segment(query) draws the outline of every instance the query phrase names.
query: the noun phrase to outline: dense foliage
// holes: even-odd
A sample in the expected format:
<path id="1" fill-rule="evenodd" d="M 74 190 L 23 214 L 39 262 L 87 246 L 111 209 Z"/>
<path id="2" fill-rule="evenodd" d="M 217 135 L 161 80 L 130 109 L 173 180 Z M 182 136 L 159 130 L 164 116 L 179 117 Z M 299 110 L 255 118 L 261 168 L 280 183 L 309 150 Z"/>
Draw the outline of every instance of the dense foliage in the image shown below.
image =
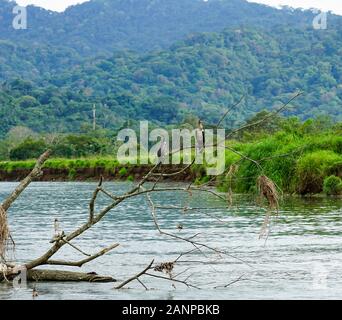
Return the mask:
<path id="1" fill-rule="evenodd" d="M 18 30 L 12 28 L 13 15 L 12 10 L 15 3 L 7 0 L 0 0 L 0 39 L 9 40 L 16 43 L 25 43 L 28 47 L 33 43 L 39 45 L 65 46 L 74 49 L 81 54 L 86 56 L 110 52 L 114 49 L 130 49 L 140 51 L 148 51 L 166 48 L 175 42 L 194 32 L 203 32 L 220 31 L 226 27 L 245 24 L 267 28 L 271 30 L 273 26 L 281 24 L 298 26 L 311 24 L 313 14 L 309 11 L 289 10 L 280 11 L 269 7 L 248 2 L 244 0 L 212 0 L 208 1 L 198 0 L 94 0 L 69 8 L 63 13 L 56 13 L 32 6 L 28 7 L 28 30 Z"/>
<path id="2" fill-rule="evenodd" d="M 227 128 L 236 126 L 262 109 L 273 109 L 300 89 L 306 93 L 295 102 L 291 113 L 304 119 L 322 114 L 329 114 L 336 120 L 341 120 L 342 82 L 342 17 L 329 15 L 329 28 L 325 30 L 313 30 L 312 25 L 313 12 L 287 9 L 279 10 L 241 0 L 153 0 L 95 0 L 69 8 L 65 13 L 54 13 L 32 6 L 28 8 L 29 28 L 25 30 L 13 30 L 12 25 L 14 2 L 0 0 L 0 80 L 4 80 L 0 88 L 0 136 L 4 136 L 14 126 L 26 126 L 37 132 L 79 133 L 87 131 L 91 125 L 93 104 L 97 106 L 97 127 L 115 132 L 129 122 L 134 126 L 137 120 L 147 119 L 157 125 L 186 123 L 190 117 L 202 117 L 206 124 L 215 123 L 228 107 L 245 95 L 244 101 L 226 123 Z M 136 53 L 122 49 L 138 50 L 146 53 Z"/>
<path id="3" fill-rule="evenodd" d="M 227 124 L 233 126 L 263 109 L 271 109 L 278 106 L 297 91 L 303 91 L 304 95 L 294 102 L 292 113 L 304 119 L 322 114 L 328 114 L 341 121 L 342 89 L 342 30 L 326 30 L 322 32 L 310 29 L 300 32 L 296 29 L 282 28 L 271 33 L 263 31 L 239 28 L 227 30 L 221 33 L 199 34 L 172 46 L 169 50 L 146 54 L 142 56 L 127 52 L 117 52 L 110 58 L 94 58 L 75 67 L 43 80 L 41 85 L 18 79 L 4 83 L 0 92 L 0 115 L 3 121 L 0 131 L 3 135 L 14 125 L 24 125 L 39 131 L 78 132 L 91 123 L 93 103 L 97 103 L 98 113 L 98 126 L 108 129 L 118 129 L 125 121 L 147 119 L 160 124 L 181 123 L 191 114 L 203 118 L 206 123 L 215 123 L 227 108 L 246 93 L 246 98 Z"/>

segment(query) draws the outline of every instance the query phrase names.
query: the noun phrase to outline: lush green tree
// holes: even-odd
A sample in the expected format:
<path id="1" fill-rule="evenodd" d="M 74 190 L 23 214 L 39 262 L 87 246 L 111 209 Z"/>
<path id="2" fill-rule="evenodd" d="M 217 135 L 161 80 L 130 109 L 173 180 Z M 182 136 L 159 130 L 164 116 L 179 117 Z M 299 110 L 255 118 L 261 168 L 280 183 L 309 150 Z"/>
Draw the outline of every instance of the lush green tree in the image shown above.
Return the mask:
<path id="1" fill-rule="evenodd" d="M 87 135 L 68 135 L 62 138 L 56 145 L 52 146 L 53 153 L 55 157 L 64 157 L 71 158 L 84 157 L 92 155 L 100 155 L 104 150 L 105 146 L 97 139 L 91 136 Z"/>
<path id="2" fill-rule="evenodd" d="M 28 138 L 16 147 L 10 150 L 9 156 L 11 160 L 19 160 L 34 159 L 39 157 L 43 152 L 47 150 L 48 146 L 46 144 L 44 140 L 34 140 L 30 138 Z"/>

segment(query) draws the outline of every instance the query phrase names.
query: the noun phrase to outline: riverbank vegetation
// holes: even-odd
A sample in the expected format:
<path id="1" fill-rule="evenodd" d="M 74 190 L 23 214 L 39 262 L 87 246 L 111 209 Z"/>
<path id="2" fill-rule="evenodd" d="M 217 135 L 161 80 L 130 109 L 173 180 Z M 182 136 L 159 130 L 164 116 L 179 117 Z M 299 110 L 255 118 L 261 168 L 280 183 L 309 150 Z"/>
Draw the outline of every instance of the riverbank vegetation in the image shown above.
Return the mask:
<path id="1" fill-rule="evenodd" d="M 287 118 L 276 116 L 265 124 L 240 131 L 231 139 L 226 141 L 226 167 L 232 167 L 228 174 L 216 177 L 207 177 L 204 165 L 193 165 L 186 174 L 198 184 L 212 182 L 222 191 L 230 191 L 240 193 L 257 192 L 256 179 L 260 174 L 264 174 L 272 179 L 280 189 L 286 193 L 303 195 L 323 192 L 328 195 L 338 195 L 342 193 L 342 123 L 334 123 L 329 117 L 320 117 L 302 122 L 297 117 Z M 115 134 L 102 131 L 73 135 L 54 136 L 48 135 L 39 135 L 27 129 L 18 126 L 8 134 L 6 139 L 0 142 L 0 172 L 11 172 L 23 170 L 30 170 L 34 167 L 35 159 L 44 150 L 51 148 L 54 153 L 54 157 L 45 162 L 45 169 L 50 169 L 60 174 L 62 179 L 74 180 L 88 170 L 88 177 L 100 173 L 107 173 L 114 178 L 131 180 L 144 174 L 144 170 L 139 170 L 140 165 L 121 165 L 115 157 L 118 146 Z M 251 119 L 247 123 L 253 123 L 266 116 L 267 112 L 263 111 Z M 242 156 L 258 161 L 260 167 L 251 161 L 241 162 Z M 184 125 L 190 127 L 192 123 Z"/>
<path id="2" fill-rule="evenodd" d="M 233 148 L 246 156 L 257 161 L 261 164 L 263 172 L 275 182 L 280 189 L 287 193 L 308 194 L 324 192 L 329 195 L 342 193 L 342 128 L 340 123 L 333 126 L 324 124 L 318 120 L 311 120 L 301 123 L 295 119 L 288 119 L 282 129 L 271 134 L 255 135 L 246 134 L 242 141 L 231 141 Z M 255 178 L 260 174 L 260 169 L 251 162 L 245 162 L 239 166 L 237 163 L 233 176 L 219 177 L 219 186 L 220 190 L 227 190 L 230 185 L 235 192 L 256 192 Z M 240 159 L 231 151 L 227 151 L 227 165 L 232 165 Z"/>

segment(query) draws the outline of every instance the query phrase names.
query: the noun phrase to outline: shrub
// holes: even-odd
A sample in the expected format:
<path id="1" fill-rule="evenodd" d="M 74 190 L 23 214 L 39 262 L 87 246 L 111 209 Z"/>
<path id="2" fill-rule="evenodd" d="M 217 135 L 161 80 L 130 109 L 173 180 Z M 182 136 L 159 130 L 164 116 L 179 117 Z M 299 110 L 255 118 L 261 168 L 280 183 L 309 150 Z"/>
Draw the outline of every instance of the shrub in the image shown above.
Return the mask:
<path id="1" fill-rule="evenodd" d="M 92 155 L 96 155 L 101 153 L 103 147 L 97 139 L 90 136 L 84 135 L 68 135 L 61 140 L 58 144 L 53 147 L 54 156 L 58 157 L 75 158 L 84 157 Z"/>
<path id="2" fill-rule="evenodd" d="M 332 175 L 324 179 L 323 190 L 327 195 L 337 195 L 342 194 L 342 179 L 336 176 Z"/>
<path id="3" fill-rule="evenodd" d="M 342 161 L 341 161 L 334 163 L 329 169 L 328 167 L 327 174 L 332 175 L 333 175 L 337 176 L 341 178 L 342 176 Z"/>
<path id="4" fill-rule="evenodd" d="M 318 193 L 322 191 L 323 182 L 324 178 L 331 169 L 336 163 L 341 161 L 341 156 L 332 151 L 322 150 L 307 154 L 299 159 L 297 163 L 296 174 L 296 178 L 298 182 L 298 190 L 297 190 L 300 194 L 313 193 Z"/>
<path id="5" fill-rule="evenodd" d="M 122 177 L 128 174 L 126 173 L 128 172 L 126 168 L 124 167 L 119 170 L 119 175 Z"/>
<path id="6" fill-rule="evenodd" d="M 48 147 L 44 141 L 42 140 L 32 140 L 30 137 L 16 147 L 10 150 L 10 159 L 13 160 L 21 160 L 34 159 L 39 157 Z"/>

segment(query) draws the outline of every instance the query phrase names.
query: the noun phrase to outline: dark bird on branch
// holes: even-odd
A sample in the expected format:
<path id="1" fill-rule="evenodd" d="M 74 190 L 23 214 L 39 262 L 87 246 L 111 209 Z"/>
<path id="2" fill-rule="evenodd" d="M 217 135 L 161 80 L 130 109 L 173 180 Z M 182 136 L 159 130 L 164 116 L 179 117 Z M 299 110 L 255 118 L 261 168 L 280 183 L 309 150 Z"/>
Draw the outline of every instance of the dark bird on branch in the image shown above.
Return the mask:
<path id="1" fill-rule="evenodd" d="M 32 293 L 32 295 L 33 299 L 37 297 L 38 297 L 39 293 L 38 295 L 38 292 L 34 286 Z"/>
<path id="2" fill-rule="evenodd" d="M 157 152 L 158 162 L 159 163 L 161 163 L 164 159 L 167 153 L 167 145 L 165 140 L 163 139 L 161 142 L 161 144 Z"/>
<path id="3" fill-rule="evenodd" d="M 205 131 L 203 123 L 200 119 L 198 122 L 198 127 L 196 131 L 196 140 L 197 148 L 198 152 L 204 151 L 203 150 L 205 146 Z"/>

